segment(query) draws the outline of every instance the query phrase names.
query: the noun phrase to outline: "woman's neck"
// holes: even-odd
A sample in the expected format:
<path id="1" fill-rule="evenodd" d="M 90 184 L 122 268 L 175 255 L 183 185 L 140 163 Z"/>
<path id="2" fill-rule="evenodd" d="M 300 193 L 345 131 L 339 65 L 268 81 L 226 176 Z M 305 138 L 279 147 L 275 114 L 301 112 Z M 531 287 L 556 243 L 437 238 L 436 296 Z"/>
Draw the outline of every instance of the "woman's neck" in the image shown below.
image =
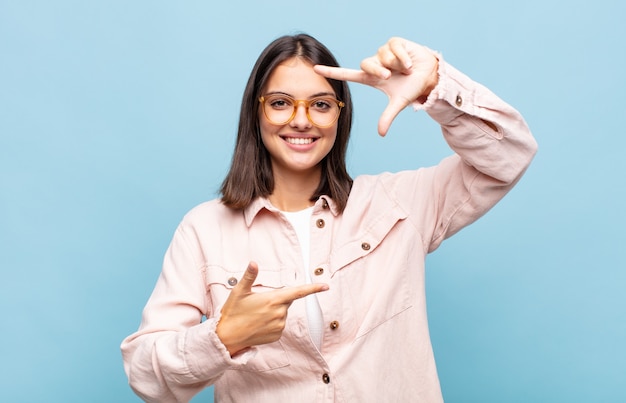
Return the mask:
<path id="1" fill-rule="evenodd" d="M 270 203 L 281 211 L 300 211 L 313 205 L 313 202 L 310 201 L 311 197 L 319 185 L 321 174 L 321 170 L 316 172 L 301 173 L 291 173 L 287 175 L 274 173 L 274 188 L 273 192 L 269 197 Z"/>

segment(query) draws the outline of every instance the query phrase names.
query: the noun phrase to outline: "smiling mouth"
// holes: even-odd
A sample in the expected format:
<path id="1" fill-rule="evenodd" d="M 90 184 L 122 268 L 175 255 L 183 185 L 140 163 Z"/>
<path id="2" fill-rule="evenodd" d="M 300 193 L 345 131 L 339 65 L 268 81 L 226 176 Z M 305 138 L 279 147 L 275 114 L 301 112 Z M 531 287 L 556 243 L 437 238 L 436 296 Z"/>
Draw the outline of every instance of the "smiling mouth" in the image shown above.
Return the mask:
<path id="1" fill-rule="evenodd" d="M 287 137 L 283 137 L 284 140 L 290 144 L 297 145 L 306 145 L 311 144 L 318 139 L 314 138 L 305 138 Z"/>

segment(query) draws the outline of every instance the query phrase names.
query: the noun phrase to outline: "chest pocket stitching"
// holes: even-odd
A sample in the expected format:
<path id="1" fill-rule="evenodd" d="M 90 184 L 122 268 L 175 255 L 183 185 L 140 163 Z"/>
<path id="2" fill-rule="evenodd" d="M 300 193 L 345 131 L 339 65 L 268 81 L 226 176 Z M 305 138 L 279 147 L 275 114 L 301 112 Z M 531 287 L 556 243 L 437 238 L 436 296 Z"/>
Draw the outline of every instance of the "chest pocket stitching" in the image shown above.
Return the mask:
<path id="1" fill-rule="evenodd" d="M 236 285 L 230 285 L 228 279 L 235 278 L 239 283 L 246 270 L 230 271 L 218 265 L 207 266 L 206 273 L 206 281 L 207 287 L 213 285 L 221 285 L 230 290 Z M 287 285 L 284 281 L 284 270 L 269 271 L 260 269 L 253 286 L 260 286 L 277 289 L 283 288 Z"/>
<path id="2" fill-rule="evenodd" d="M 255 347 L 257 351 L 256 355 L 245 364 L 238 365 L 231 368 L 233 371 L 249 372 L 263 372 L 287 367 L 291 364 L 286 350 L 280 339 L 279 341 L 273 343 Z M 265 353 L 265 351 L 270 349 L 275 351 Z"/>
<path id="3" fill-rule="evenodd" d="M 373 224 L 364 229 L 360 229 L 357 233 L 357 236 L 343 245 L 332 251 L 329 257 L 329 268 L 331 275 L 354 261 L 367 255 L 373 252 L 396 224 L 400 221 L 405 219 L 408 215 L 401 207 L 396 204 L 375 220 Z M 363 243 L 368 243 L 370 247 L 366 250 L 362 247 Z"/>

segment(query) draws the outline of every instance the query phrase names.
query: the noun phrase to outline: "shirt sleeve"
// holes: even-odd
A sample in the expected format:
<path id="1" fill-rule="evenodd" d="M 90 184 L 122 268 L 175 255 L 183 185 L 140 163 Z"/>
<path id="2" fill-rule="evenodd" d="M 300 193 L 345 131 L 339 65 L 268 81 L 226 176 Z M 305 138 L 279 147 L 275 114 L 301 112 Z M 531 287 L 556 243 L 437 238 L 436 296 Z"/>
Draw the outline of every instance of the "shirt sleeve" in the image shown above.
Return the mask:
<path id="1" fill-rule="evenodd" d="M 121 347 L 125 370 L 131 387 L 144 401 L 151 402 L 188 401 L 203 389 L 212 384 L 231 366 L 246 363 L 255 350 L 240 354 L 233 359 L 219 339 L 215 331 L 219 316 L 211 315 L 202 266 L 199 262 L 199 247 L 194 247 L 192 231 L 188 235 L 183 224 L 177 230 L 165 256 L 162 270 L 152 294 L 143 311 L 142 322 L 138 330 L 123 341 Z M 203 314 L 210 318 L 202 322 Z"/>
<path id="2" fill-rule="evenodd" d="M 455 153 L 435 167 L 426 170 L 419 175 L 420 185 L 413 187 L 420 190 L 419 194 L 412 194 L 410 198 L 424 197 L 424 191 L 431 195 L 428 208 L 423 209 L 420 218 L 427 223 L 424 227 L 427 252 L 431 252 L 439 246 L 442 240 L 452 235 L 484 214 L 500 200 L 519 180 L 528 167 L 537 151 L 537 144 L 521 114 L 482 85 L 472 80 L 449 64 L 439 57 L 439 82 L 424 104 L 414 103 L 415 110 L 423 109 L 440 125 L 444 138 Z"/>

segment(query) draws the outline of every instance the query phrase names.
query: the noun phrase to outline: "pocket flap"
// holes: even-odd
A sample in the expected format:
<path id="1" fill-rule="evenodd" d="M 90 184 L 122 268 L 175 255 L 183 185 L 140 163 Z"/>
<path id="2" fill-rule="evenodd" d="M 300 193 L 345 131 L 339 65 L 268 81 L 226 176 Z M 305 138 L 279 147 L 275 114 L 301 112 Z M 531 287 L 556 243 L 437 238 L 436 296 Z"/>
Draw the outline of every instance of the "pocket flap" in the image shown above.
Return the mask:
<path id="1" fill-rule="evenodd" d="M 218 284 L 222 285 L 228 289 L 231 289 L 236 286 L 243 276 L 246 270 L 228 270 L 220 266 L 214 266 L 207 267 L 207 285 L 213 285 Z M 263 287 L 275 289 L 279 289 L 288 285 L 286 281 L 286 275 L 284 270 L 264 270 L 259 267 L 259 272 L 253 284 L 253 287 Z"/>

